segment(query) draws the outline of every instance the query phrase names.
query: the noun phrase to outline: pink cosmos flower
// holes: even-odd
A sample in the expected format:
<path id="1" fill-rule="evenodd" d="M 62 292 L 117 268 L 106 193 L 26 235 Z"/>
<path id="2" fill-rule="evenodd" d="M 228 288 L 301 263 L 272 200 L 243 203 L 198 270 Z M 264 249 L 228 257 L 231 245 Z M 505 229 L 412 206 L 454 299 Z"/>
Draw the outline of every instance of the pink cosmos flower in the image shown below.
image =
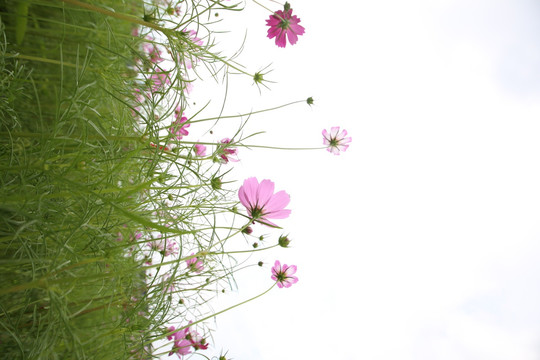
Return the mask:
<path id="1" fill-rule="evenodd" d="M 345 129 L 340 132 L 340 127 L 331 127 L 330 133 L 325 129 L 322 133 L 324 139 L 323 141 L 324 145 L 328 145 L 327 150 L 335 155 L 339 155 L 341 151 L 345 151 L 350 145 L 345 145 L 352 141 L 352 137 L 346 137 L 347 133 Z"/>
<path id="2" fill-rule="evenodd" d="M 219 152 L 219 156 L 221 159 L 221 163 L 225 164 L 229 162 L 229 161 L 238 162 L 237 153 L 238 150 L 235 148 L 227 148 L 223 147 Z M 229 144 L 231 140 L 229 138 L 225 138 L 221 140 L 222 145 L 223 144 Z"/>
<path id="3" fill-rule="evenodd" d="M 179 251 L 179 249 L 177 243 L 173 240 L 172 240 L 165 238 L 166 239 L 161 239 L 153 241 L 147 243 L 147 245 L 151 250 L 159 252 L 164 256 L 177 255 Z"/>
<path id="4" fill-rule="evenodd" d="M 175 136 L 176 136 L 177 140 L 181 140 L 183 136 L 186 136 L 190 133 L 185 129 L 191 125 L 185 123 L 188 121 L 187 117 L 184 117 L 182 112 L 182 116 L 178 115 L 175 115 L 176 119 L 173 123 L 169 130 L 170 130 L 171 134 Z M 175 112 L 176 114 L 176 109 Z"/>
<path id="5" fill-rule="evenodd" d="M 167 340 L 174 340 L 174 345 L 172 350 L 169 354 L 170 357 L 175 352 L 180 359 L 182 355 L 186 355 L 190 353 L 190 347 L 192 347 L 196 350 L 207 349 L 209 345 L 203 337 L 195 330 L 190 329 L 190 327 L 185 328 L 181 330 L 174 332 L 175 328 L 174 326 L 169 326 L 168 331 L 174 333 L 167 335 Z M 192 321 L 188 322 L 191 326 Z"/>
<path id="6" fill-rule="evenodd" d="M 176 281 L 172 280 L 171 279 L 171 275 L 169 272 L 164 274 L 161 277 L 161 281 L 163 285 L 163 291 L 166 292 L 171 293 L 175 291 L 176 289 L 177 284 Z"/>
<path id="7" fill-rule="evenodd" d="M 151 62 L 154 63 L 158 63 L 162 61 L 163 61 L 162 55 L 161 57 L 162 51 L 156 45 L 150 42 L 144 42 L 142 46 L 143 50 L 148 56 Z M 153 38 L 148 36 L 146 38 L 152 42 Z"/>
<path id="8" fill-rule="evenodd" d="M 206 146 L 202 144 L 195 144 L 194 146 L 196 155 L 200 157 L 202 157 L 206 156 Z"/>
<path id="9" fill-rule="evenodd" d="M 199 273 L 204 269 L 203 262 L 196 257 L 186 260 L 186 264 L 188 269 L 192 271 Z M 190 254 L 193 255 L 194 255 L 194 253 Z"/>
<path id="10" fill-rule="evenodd" d="M 172 349 L 169 353 L 169 357 L 175 353 L 181 360 L 183 355 L 186 355 L 191 353 L 190 349 L 191 345 L 192 345 L 190 341 L 185 338 L 188 333 L 188 328 L 179 330 L 167 336 L 168 340 L 174 340 L 174 344 Z M 174 331 L 176 327 L 172 326 L 167 329 L 170 331 Z"/>
<path id="11" fill-rule="evenodd" d="M 254 176 L 245 180 L 238 192 L 239 199 L 242 204 L 247 210 L 251 219 L 266 225 L 277 226 L 267 219 L 282 219 L 287 218 L 292 211 L 284 208 L 290 203 L 290 196 L 283 190 L 274 194 L 274 183 L 267 179 L 263 180 L 260 184 Z"/>
<path id="12" fill-rule="evenodd" d="M 155 72 L 157 73 L 153 73 L 150 77 L 151 88 L 152 92 L 155 92 L 164 90 L 166 85 L 172 84 L 171 83 L 170 78 L 168 73 L 164 72 Z"/>
<path id="13" fill-rule="evenodd" d="M 188 339 L 195 350 L 203 349 L 204 350 L 208 348 L 208 343 L 206 343 L 206 339 L 205 339 L 195 330 L 190 329 L 190 327 L 187 327 L 186 339 Z M 192 321 L 188 322 L 191 326 L 192 322 Z"/>
<path id="14" fill-rule="evenodd" d="M 270 27 L 268 30 L 267 37 L 271 39 L 275 37 L 275 42 L 278 47 L 284 48 L 288 39 L 290 44 L 293 45 L 297 42 L 299 35 L 303 35 L 305 31 L 304 27 L 298 24 L 301 20 L 296 16 L 292 14 L 292 10 L 289 3 L 285 2 L 284 11 L 278 10 L 266 21 L 266 25 Z"/>
<path id="15" fill-rule="evenodd" d="M 287 266 L 287 264 L 281 265 L 280 261 L 276 260 L 273 268 L 272 269 L 272 274 L 271 276 L 272 280 L 276 281 L 279 288 L 283 288 L 283 287 L 287 288 L 294 284 L 298 282 L 298 278 L 296 276 L 292 276 L 296 273 L 297 269 L 296 265 Z"/>

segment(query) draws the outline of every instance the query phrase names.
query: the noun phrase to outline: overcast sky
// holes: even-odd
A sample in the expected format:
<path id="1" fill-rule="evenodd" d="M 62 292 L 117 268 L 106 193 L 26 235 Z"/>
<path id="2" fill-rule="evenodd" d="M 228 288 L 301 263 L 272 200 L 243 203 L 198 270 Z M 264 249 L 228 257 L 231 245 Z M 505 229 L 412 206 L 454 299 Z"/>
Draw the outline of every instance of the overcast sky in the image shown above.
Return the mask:
<path id="1" fill-rule="evenodd" d="M 239 45 L 247 28 L 246 48 L 239 59 L 252 73 L 272 63 L 269 78 L 277 83 L 259 92 L 249 79 L 233 78 L 225 113 L 240 113 L 313 96 L 316 104 L 311 108 L 304 104 L 251 118 L 245 131 L 267 131 L 251 143 L 310 147 L 322 145 L 321 129 L 340 126 L 348 130 L 353 139 L 350 148 L 339 156 L 321 151 L 241 150 L 234 175 L 239 185 L 248 176 L 274 180 L 277 190 L 286 190 L 291 196 L 291 217 L 277 222 L 291 236 L 293 248 L 260 255 L 266 266 L 238 276 L 239 290 L 214 305 L 216 310 L 260 293 L 271 286 L 270 268 L 275 259 L 298 266 L 299 282 L 288 289 L 276 289 L 259 300 L 219 316 L 212 344 L 234 360 L 353 359 L 436 359 L 540 359 L 540 140 L 540 4 L 536 1 L 517 0 L 373 1 L 339 2 L 295 0 L 290 4 L 306 30 L 296 45 L 280 49 L 266 37 L 268 12 L 248 0 L 246 12 L 233 15 L 223 13 L 222 29 L 235 29 L 220 41 L 223 47 Z M 194 82 L 194 100 L 204 103 L 206 82 Z M 214 131 L 217 138 L 230 136 L 238 124 L 233 122 Z M 268 231 L 259 225 L 255 230 L 262 235 Z"/>

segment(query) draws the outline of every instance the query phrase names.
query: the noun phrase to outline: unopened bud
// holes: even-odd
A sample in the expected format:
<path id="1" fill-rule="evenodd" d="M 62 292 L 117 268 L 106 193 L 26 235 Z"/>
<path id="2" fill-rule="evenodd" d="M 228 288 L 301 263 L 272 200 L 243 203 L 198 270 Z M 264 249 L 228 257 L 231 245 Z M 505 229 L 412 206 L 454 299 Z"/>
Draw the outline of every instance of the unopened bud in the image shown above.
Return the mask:
<path id="1" fill-rule="evenodd" d="M 222 182 L 221 178 L 217 177 L 215 177 L 211 179 L 211 186 L 213 190 L 220 190 L 222 187 Z"/>
<path id="2" fill-rule="evenodd" d="M 278 242 L 279 246 L 286 248 L 290 243 L 290 241 L 287 236 L 283 235 L 279 238 Z"/>

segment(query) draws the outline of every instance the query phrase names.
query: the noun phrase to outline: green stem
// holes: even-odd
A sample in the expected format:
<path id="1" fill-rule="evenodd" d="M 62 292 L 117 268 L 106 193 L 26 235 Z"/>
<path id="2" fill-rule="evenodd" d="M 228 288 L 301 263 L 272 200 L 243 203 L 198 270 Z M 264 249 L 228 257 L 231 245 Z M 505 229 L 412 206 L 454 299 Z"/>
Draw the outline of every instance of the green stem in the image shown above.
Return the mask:
<path id="1" fill-rule="evenodd" d="M 204 121 L 215 120 L 231 118 L 235 118 L 247 116 L 252 116 L 250 115 L 276 110 L 282 108 L 299 103 L 304 102 L 306 102 L 306 100 L 298 100 L 289 103 L 270 108 L 254 111 L 247 113 L 236 115 L 222 116 L 203 119 L 195 120 L 189 120 L 189 123 L 195 123 Z"/>

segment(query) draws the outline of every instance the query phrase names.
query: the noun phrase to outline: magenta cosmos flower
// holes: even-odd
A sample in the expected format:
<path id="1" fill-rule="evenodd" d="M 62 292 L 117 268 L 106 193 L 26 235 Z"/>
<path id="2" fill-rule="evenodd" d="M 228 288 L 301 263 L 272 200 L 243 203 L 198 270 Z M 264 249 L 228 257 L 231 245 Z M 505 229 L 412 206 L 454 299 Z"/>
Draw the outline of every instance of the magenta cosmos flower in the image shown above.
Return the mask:
<path id="1" fill-rule="evenodd" d="M 288 266 L 287 264 L 281 265 L 280 261 L 276 260 L 273 268 L 272 269 L 272 273 L 271 277 L 277 284 L 278 288 L 283 288 L 283 287 L 287 288 L 294 284 L 298 282 L 298 278 L 296 276 L 292 276 L 297 272 L 297 267 L 294 265 Z"/>
<path id="2" fill-rule="evenodd" d="M 175 332 L 167 336 L 168 340 L 174 340 L 173 348 L 169 353 L 169 357 L 175 353 L 181 359 L 183 355 L 187 355 L 191 353 L 190 347 L 192 346 L 191 342 L 185 338 L 188 334 L 188 329 L 183 329 Z M 175 326 L 172 326 L 167 329 L 171 332 L 175 330 Z"/>
<path id="3" fill-rule="evenodd" d="M 221 140 L 222 145 L 221 148 L 218 148 L 218 153 L 219 159 L 218 159 L 221 163 L 226 164 L 230 161 L 237 162 L 239 161 L 237 157 L 238 150 L 236 148 L 230 147 L 225 147 L 224 145 L 231 143 L 231 139 L 227 138 L 225 138 Z"/>
<path id="4" fill-rule="evenodd" d="M 274 183 L 267 179 L 263 180 L 260 184 L 254 176 L 245 180 L 243 184 L 240 188 L 238 194 L 241 203 L 247 210 L 251 219 L 262 223 L 266 225 L 277 226 L 267 219 L 282 219 L 287 218 L 292 211 L 284 208 L 290 203 L 290 196 L 283 190 L 274 194 Z"/>
<path id="5" fill-rule="evenodd" d="M 266 25 L 269 26 L 267 37 L 271 39 L 275 37 L 275 42 L 278 47 L 284 48 L 286 45 L 286 41 L 288 37 L 290 45 L 294 45 L 297 41 L 299 35 L 304 35 L 305 29 L 299 24 L 300 20 L 296 15 L 292 15 L 292 10 L 289 3 L 287 1 L 284 6 L 284 11 L 278 10 L 266 21 Z"/>
<path id="6" fill-rule="evenodd" d="M 327 150 L 335 155 L 339 155 L 341 151 L 345 151 L 350 145 L 345 145 L 352 141 L 352 137 L 347 137 L 347 131 L 345 130 L 340 131 L 340 127 L 331 127 L 330 133 L 325 129 L 322 133 L 324 139 L 323 140 L 324 145 L 327 145 Z"/>
<path id="7" fill-rule="evenodd" d="M 176 119 L 172 124 L 169 130 L 171 134 L 175 136 L 178 140 L 182 140 L 183 136 L 187 136 L 189 133 L 187 129 L 190 125 L 188 121 L 187 117 L 183 116 L 184 115 L 180 107 L 178 106 L 175 110 L 175 117 Z"/>

